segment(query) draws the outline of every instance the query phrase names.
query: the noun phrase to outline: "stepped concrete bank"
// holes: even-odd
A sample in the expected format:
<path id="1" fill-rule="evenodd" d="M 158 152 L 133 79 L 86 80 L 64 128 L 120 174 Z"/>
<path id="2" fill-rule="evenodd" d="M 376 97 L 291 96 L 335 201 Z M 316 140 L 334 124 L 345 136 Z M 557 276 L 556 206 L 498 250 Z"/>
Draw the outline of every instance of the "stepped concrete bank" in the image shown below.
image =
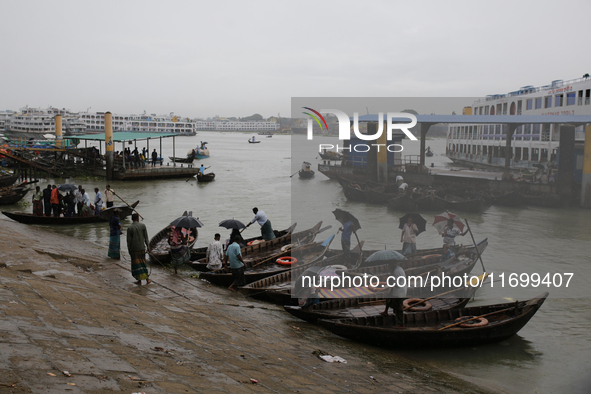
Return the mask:
<path id="1" fill-rule="evenodd" d="M 150 393 L 323 392 L 484 393 L 489 391 L 426 366 L 419 366 L 391 352 L 352 343 L 290 316 L 277 306 L 257 302 L 191 277 L 192 272 L 175 276 L 164 270 L 153 269 L 151 285 L 135 286 L 128 268 L 129 256 L 119 261 L 105 259 L 107 248 L 7 220 L 0 221 L 0 393 L 72 393 L 143 392 Z M 347 364 L 329 364 L 311 354 L 318 350 L 347 359 Z"/>

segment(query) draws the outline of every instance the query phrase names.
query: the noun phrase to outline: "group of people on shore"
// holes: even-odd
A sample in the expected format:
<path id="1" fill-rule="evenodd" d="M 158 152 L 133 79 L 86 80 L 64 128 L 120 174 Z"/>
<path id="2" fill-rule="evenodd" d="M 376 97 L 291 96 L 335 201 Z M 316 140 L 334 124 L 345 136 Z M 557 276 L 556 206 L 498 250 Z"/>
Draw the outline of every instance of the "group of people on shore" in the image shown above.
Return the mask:
<path id="1" fill-rule="evenodd" d="M 103 197 L 98 187 L 94 188 L 95 195 L 94 204 L 91 203 L 90 196 L 80 184 L 76 190 L 71 190 L 64 195 L 61 194 L 56 185 L 48 185 L 45 189 L 41 190 L 39 186 L 37 186 L 32 198 L 33 208 L 33 214 L 36 216 L 70 217 L 99 215 L 103 205 Z M 113 201 L 114 191 L 108 184 L 105 191 L 106 208 L 113 206 Z"/>
<path id="2" fill-rule="evenodd" d="M 238 229 L 233 229 L 226 247 L 221 243 L 221 236 L 218 232 L 214 236 L 214 241 L 208 246 L 206 254 L 208 261 L 207 268 L 213 271 L 224 269 L 232 271 L 233 282 L 229 289 L 236 292 L 236 287 L 244 284 L 245 265 L 241 253 L 241 247 L 245 246 L 244 241 Z M 147 230 L 144 224 L 139 222 L 139 214 L 135 213 L 132 216 L 132 224 L 127 230 L 126 236 L 128 251 L 131 257 L 131 273 L 136 280 L 135 284 L 141 285 L 143 279 L 146 283 L 150 283 L 145 254 L 151 252 Z M 168 242 L 171 249 L 172 264 L 177 274 L 177 267 L 188 262 L 191 256 L 189 244 L 193 235 L 181 227 L 173 227 L 169 235 Z M 108 257 L 116 260 L 120 260 L 120 244 L 121 226 L 118 209 L 116 209 L 110 220 L 110 233 Z M 276 238 L 270 221 L 264 212 L 255 207 L 252 211 L 255 215 L 246 227 L 257 221 L 261 227 L 261 233 L 263 240 L 270 240 Z"/>

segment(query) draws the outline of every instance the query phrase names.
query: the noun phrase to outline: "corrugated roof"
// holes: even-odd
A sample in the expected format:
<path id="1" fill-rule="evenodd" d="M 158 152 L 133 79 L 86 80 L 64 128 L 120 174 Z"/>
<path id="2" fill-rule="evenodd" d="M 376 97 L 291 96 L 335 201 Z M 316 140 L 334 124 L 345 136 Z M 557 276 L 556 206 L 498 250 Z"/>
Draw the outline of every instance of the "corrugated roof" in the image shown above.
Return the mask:
<path id="1" fill-rule="evenodd" d="M 180 134 L 162 133 L 140 132 L 113 132 L 113 142 L 120 142 L 134 140 L 144 140 L 158 138 L 162 137 L 163 138 L 172 137 Z M 77 135 L 67 136 L 62 137 L 65 139 L 96 140 L 105 141 L 105 133 L 100 133 L 98 134 Z"/>

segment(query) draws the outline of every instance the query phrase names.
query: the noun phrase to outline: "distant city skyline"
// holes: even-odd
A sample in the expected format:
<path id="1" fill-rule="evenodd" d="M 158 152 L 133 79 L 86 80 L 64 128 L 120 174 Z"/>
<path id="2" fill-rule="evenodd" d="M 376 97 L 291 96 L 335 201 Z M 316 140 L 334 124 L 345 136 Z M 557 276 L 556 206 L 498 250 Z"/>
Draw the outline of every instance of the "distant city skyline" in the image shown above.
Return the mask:
<path id="1" fill-rule="evenodd" d="M 17 110 L 25 106 L 45 108 L 50 105 L 82 113 L 86 110 L 127 114 L 153 113 L 162 114 L 174 113 L 188 118 L 243 117 L 258 113 L 266 118 L 279 115 L 290 118 L 290 97 L 481 97 L 491 94 L 506 93 L 527 85 L 541 86 L 557 79 L 575 79 L 591 71 L 591 54 L 584 49 L 591 3 L 582 1 L 556 2 L 532 1 L 484 3 L 474 2 L 373 2 L 361 4 L 353 1 L 297 2 L 253 1 L 192 2 L 175 0 L 166 3 L 134 0 L 119 2 L 106 0 L 100 4 L 67 0 L 49 2 L 34 0 L 25 2 L 4 2 L 3 7 L 4 20 L 0 27 L 3 51 L 1 109 Z M 553 26 L 558 12 L 569 17 L 563 29 Z"/>

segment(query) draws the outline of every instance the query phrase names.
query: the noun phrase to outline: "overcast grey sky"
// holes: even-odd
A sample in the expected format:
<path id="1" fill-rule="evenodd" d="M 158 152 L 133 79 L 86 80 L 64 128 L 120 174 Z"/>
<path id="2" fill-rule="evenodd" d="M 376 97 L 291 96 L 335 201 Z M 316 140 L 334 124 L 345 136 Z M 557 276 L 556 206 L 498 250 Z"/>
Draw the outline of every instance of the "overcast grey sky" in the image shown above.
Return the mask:
<path id="1" fill-rule="evenodd" d="M 125 1 L 62 1 L 4 1 L 0 29 L 2 40 L 0 109 L 17 110 L 26 105 L 45 108 L 50 105 L 75 111 L 111 111 L 115 113 L 170 113 L 191 117 L 264 115 L 289 115 L 291 96 L 379 96 L 478 96 L 508 92 L 526 85 L 545 85 L 556 79 L 573 79 L 591 71 L 588 28 L 591 5 L 589 1 L 358 1 Z"/>

